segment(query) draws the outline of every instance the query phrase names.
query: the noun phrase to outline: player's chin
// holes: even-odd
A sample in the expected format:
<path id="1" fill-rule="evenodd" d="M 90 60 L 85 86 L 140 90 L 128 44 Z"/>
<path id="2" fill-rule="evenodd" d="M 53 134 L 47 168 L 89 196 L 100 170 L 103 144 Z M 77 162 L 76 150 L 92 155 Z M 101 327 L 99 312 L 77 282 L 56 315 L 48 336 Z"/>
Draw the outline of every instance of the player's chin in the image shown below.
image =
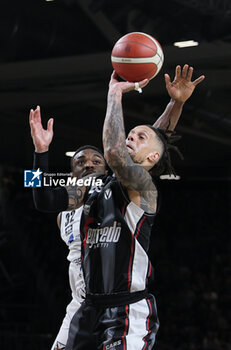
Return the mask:
<path id="1" fill-rule="evenodd" d="M 128 149 L 129 156 L 133 159 L 131 160 L 135 160 L 132 158 L 134 158 L 133 151 L 132 149 Z"/>
<path id="2" fill-rule="evenodd" d="M 126 146 L 127 150 L 130 155 L 133 151 L 133 149 L 127 145 Z"/>

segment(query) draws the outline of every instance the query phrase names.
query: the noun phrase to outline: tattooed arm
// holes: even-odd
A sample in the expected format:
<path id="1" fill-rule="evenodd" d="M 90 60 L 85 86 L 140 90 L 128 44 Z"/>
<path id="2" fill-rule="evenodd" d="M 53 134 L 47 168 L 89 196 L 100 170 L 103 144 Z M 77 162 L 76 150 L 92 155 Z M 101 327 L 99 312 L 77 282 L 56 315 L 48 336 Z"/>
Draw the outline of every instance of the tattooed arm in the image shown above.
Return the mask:
<path id="1" fill-rule="evenodd" d="M 127 188 L 129 194 L 130 200 L 134 202 L 145 211 L 151 213 L 155 213 L 156 209 L 156 202 L 157 192 L 150 175 L 141 165 L 134 163 L 129 154 L 126 147 L 122 105 L 122 93 L 134 90 L 134 83 L 126 82 L 118 82 L 116 79 L 116 73 L 113 72 L 109 87 L 107 106 L 107 110 L 103 130 L 103 142 L 105 159 L 123 186 Z M 148 81 L 144 80 L 138 84 L 141 88 L 147 85 Z"/>
<path id="2" fill-rule="evenodd" d="M 85 176 L 81 178 L 83 185 L 67 186 L 66 188 L 68 195 L 68 206 L 67 210 L 71 210 L 79 208 L 84 203 L 84 199 L 86 192 L 87 188 L 84 184 L 87 179 L 91 178 L 95 178 L 100 175 L 103 175 L 100 173 L 92 173 L 90 174 Z"/>
<path id="3" fill-rule="evenodd" d="M 166 88 L 171 99 L 164 112 L 153 125 L 156 128 L 160 128 L 164 129 L 168 128 L 170 130 L 174 130 L 178 122 L 181 115 L 184 103 L 189 99 L 197 85 L 204 80 L 205 76 L 201 76 L 195 80 L 191 82 L 193 71 L 193 67 L 189 66 L 190 65 L 185 64 L 182 70 L 180 65 L 176 66 L 175 75 L 174 79 L 171 83 L 170 76 L 167 74 L 164 75 L 165 78 Z"/>

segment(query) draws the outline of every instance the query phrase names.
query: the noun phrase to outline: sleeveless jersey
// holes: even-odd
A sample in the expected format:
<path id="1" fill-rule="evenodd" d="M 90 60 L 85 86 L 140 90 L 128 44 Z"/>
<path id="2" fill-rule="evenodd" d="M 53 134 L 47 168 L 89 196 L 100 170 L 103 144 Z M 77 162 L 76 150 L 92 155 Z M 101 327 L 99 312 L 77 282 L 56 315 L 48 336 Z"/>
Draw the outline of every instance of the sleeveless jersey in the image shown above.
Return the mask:
<path id="1" fill-rule="evenodd" d="M 80 208 L 70 211 L 65 211 L 61 212 L 61 220 L 60 231 L 61 237 L 63 240 L 67 245 L 70 251 L 67 257 L 68 261 L 74 261 L 81 258 L 81 247 L 80 226 L 80 221 L 83 208 L 84 207 L 80 207 Z"/>
<path id="2" fill-rule="evenodd" d="M 87 294 L 108 294 L 124 292 L 134 292 L 144 290 L 147 286 L 148 279 L 151 274 L 152 267 L 147 254 L 150 238 L 151 230 L 155 215 L 148 214 L 134 203 L 130 201 L 125 191 L 116 177 L 107 176 L 103 178 L 103 185 L 101 189 L 97 188 L 90 190 L 84 206 L 81 222 L 82 250 L 82 262 Z"/>

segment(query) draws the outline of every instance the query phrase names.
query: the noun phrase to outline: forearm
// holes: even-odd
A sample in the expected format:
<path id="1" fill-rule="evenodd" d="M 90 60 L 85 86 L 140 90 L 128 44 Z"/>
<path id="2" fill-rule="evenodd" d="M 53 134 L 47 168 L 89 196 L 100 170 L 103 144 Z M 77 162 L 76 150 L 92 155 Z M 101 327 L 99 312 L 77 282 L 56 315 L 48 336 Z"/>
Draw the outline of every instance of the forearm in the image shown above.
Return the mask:
<path id="1" fill-rule="evenodd" d="M 112 156 L 120 158 L 124 156 L 124 152 L 127 152 L 125 139 L 126 139 L 123 116 L 122 103 L 122 91 L 113 89 L 109 91 L 108 95 L 107 108 L 106 115 L 103 128 L 103 144 L 105 156 L 107 159 L 109 155 L 109 163 Z"/>
<path id="2" fill-rule="evenodd" d="M 161 115 L 153 125 L 155 128 L 159 128 L 164 129 L 174 130 L 178 122 L 181 115 L 184 103 L 171 99 L 162 115 Z"/>
<path id="3" fill-rule="evenodd" d="M 43 212 L 59 212 L 67 209 L 68 205 L 68 195 L 67 190 L 63 187 L 52 188 L 50 187 L 42 187 L 40 188 L 33 188 L 33 198 L 36 209 Z M 43 153 L 34 153 L 34 160 L 33 169 L 39 169 L 45 172 L 49 171 L 48 156 L 48 151 Z"/>

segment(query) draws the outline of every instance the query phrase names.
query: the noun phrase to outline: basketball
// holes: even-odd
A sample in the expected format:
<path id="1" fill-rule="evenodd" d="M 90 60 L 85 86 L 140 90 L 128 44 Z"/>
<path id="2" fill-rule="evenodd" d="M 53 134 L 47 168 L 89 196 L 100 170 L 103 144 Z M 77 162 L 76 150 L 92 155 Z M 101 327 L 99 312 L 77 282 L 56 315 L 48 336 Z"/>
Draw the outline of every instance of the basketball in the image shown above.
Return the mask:
<path id="1" fill-rule="evenodd" d="M 162 67 L 164 59 L 164 56 L 162 48 L 158 41 L 153 37 L 147 34 L 140 32 L 133 32 L 125 35 L 118 40 L 115 44 L 112 50 L 111 57 L 112 65 L 114 69 L 121 78 L 127 81 L 133 82 L 137 82 L 147 78 L 149 80 L 154 78 L 158 74 Z"/>

